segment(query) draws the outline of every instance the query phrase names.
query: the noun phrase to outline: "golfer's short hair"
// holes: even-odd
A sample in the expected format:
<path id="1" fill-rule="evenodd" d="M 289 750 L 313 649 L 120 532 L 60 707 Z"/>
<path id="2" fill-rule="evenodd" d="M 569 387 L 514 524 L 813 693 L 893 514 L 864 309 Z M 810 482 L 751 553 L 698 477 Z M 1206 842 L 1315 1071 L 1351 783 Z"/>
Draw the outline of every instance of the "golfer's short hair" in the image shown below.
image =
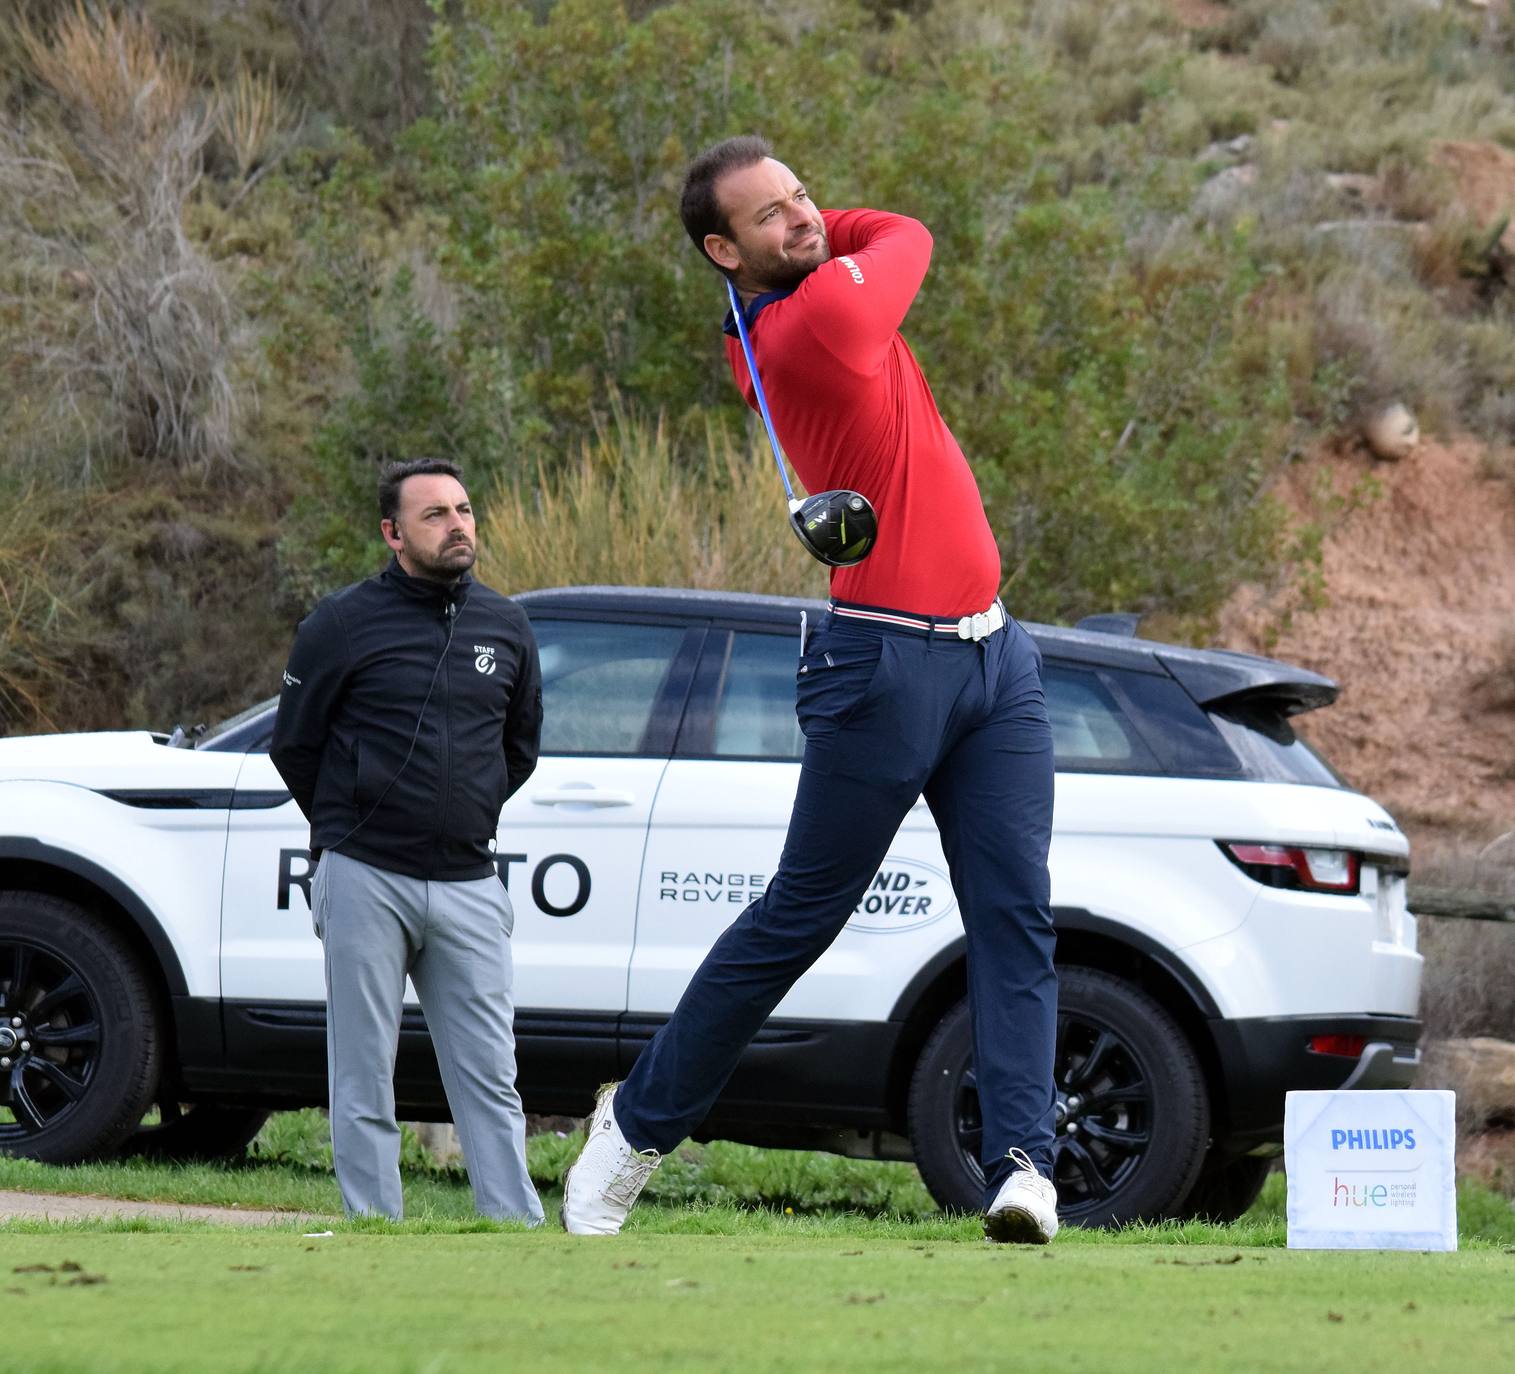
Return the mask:
<path id="1" fill-rule="evenodd" d="M 772 149 L 767 140 L 757 135 L 742 135 L 725 140 L 707 149 L 694 159 L 687 170 L 681 197 L 680 212 L 683 224 L 697 248 L 719 271 L 726 272 L 704 249 L 704 239 L 709 233 L 730 237 L 730 224 L 716 197 L 716 184 L 726 173 L 751 166 L 772 156 Z"/>
<path id="2" fill-rule="evenodd" d="M 394 520 L 398 512 L 401 486 L 409 478 L 421 475 L 446 475 L 462 482 L 462 470 L 457 464 L 441 458 L 422 457 L 392 462 L 381 471 L 378 487 L 378 501 L 381 520 Z"/>

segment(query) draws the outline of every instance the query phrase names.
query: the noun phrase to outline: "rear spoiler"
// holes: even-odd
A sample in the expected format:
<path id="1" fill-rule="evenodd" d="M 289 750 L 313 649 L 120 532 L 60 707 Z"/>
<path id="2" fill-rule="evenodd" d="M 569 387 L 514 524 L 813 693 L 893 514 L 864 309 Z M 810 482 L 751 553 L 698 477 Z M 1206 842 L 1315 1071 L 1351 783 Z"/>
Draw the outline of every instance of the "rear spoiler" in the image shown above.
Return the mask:
<path id="1" fill-rule="evenodd" d="M 1340 694 L 1339 684 L 1322 675 L 1271 659 L 1239 652 L 1208 650 L 1201 653 L 1165 648 L 1154 655 L 1200 706 L 1219 710 L 1260 709 L 1291 717 L 1332 704 Z"/>

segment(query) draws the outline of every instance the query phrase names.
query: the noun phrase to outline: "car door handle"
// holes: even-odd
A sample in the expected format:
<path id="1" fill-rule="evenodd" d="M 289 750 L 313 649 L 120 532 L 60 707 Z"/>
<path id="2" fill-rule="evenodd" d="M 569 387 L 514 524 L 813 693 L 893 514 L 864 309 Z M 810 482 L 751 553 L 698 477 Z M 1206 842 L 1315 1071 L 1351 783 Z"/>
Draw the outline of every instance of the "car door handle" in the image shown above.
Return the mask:
<path id="1" fill-rule="evenodd" d="M 537 793 L 531 798 L 534 804 L 544 806 L 567 804 L 585 805 L 596 808 L 630 806 L 635 804 L 635 795 L 629 792 L 597 789 L 589 786 L 577 787 L 570 785 L 561 788 Z"/>

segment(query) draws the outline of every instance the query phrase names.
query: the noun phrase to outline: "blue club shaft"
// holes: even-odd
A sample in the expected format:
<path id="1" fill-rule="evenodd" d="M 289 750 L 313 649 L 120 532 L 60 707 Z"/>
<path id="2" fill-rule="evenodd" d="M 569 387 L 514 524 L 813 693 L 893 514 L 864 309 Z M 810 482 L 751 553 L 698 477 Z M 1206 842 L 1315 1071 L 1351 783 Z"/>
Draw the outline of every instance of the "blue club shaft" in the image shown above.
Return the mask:
<path id="1" fill-rule="evenodd" d="M 786 496 L 791 503 L 796 500 L 769 410 L 765 393 L 759 376 L 748 333 L 742 303 L 733 283 L 728 277 L 726 283 L 739 339 L 752 382 L 761 417 L 764 423 L 776 463 L 779 469 Z"/>

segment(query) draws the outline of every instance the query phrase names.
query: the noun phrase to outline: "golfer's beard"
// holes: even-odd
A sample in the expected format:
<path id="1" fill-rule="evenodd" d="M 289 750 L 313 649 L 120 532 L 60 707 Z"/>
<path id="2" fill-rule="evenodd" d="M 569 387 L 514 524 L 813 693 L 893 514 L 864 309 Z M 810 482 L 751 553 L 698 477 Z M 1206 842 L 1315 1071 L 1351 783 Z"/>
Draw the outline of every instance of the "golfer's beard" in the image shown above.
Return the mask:
<path id="1" fill-rule="evenodd" d="M 820 253 L 812 260 L 802 262 L 782 255 L 776 255 L 767 261 L 753 266 L 752 274 L 766 291 L 790 289 L 797 286 L 817 268 L 830 258 L 829 245 L 822 230 Z"/>

